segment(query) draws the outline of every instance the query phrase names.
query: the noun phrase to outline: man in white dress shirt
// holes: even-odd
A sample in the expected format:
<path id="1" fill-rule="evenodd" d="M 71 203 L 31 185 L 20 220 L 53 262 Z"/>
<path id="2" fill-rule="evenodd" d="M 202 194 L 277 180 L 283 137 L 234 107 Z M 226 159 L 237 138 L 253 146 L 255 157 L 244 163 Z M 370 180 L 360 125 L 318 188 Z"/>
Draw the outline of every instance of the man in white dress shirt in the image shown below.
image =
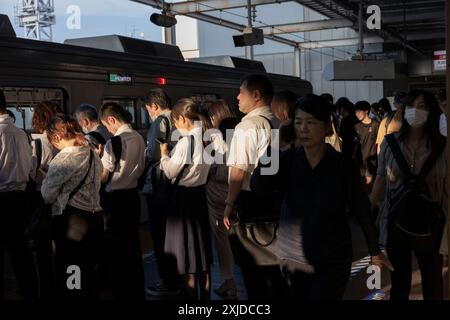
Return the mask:
<path id="1" fill-rule="evenodd" d="M 140 221 L 140 199 L 137 187 L 138 180 L 144 170 L 144 158 L 145 146 L 144 139 L 130 125 L 131 119 L 130 115 L 126 110 L 116 103 L 111 102 L 103 105 L 100 111 L 100 119 L 109 132 L 114 135 L 106 144 L 102 158 L 103 169 L 102 182 L 106 184 L 107 204 L 104 209 L 107 216 L 106 226 L 107 238 L 107 245 L 109 252 L 110 282 L 115 299 L 145 299 L 144 284 L 144 277 L 140 242 L 138 230 Z M 115 144 L 119 146 L 120 151 L 118 156 Z"/>
<path id="2" fill-rule="evenodd" d="M 32 168 L 32 151 L 26 133 L 22 130 L 14 126 L 14 120 L 6 113 L 6 103 L 4 93 L 0 89 L 0 202 L 1 206 L 0 223 L 0 300 L 3 300 L 4 286 L 4 265 L 5 249 L 7 249 L 13 266 L 19 288 L 25 299 L 33 299 L 37 297 L 36 287 L 37 287 L 32 258 L 25 235 L 26 221 L 26 205 L 27 201 L 25 191 L 24 193 Z"/>
<path id="3" fill-rule="evenodd" d="M 278 128 L 277 122 L 269 106 L 274 92 L 270 81 L 265 75 L 249 75 L 242 80 L 238 97 L 240 111 L 246 115 L 236 127 L 232 139 L 227 164 L 229 168 L 229 186 L 224 215 L 224 224 L 227 229 L 231 228 L 231 218 L 234 213 L 234 207 L 240 193 L 250 191 L 250 181 L 252 173 L 261 158 L 266 152 L 271 142 L 271 128 Z M 256 255 L 241 244 L 239 237 L 231 236 L 230 241 L 235 260 L 240 265 L 249 299 L 265 299 L 282 297 L 281 292 L 284 288 L 284 283 L 278 265 L 261 265 Z M 235 230 L 239 235 L 246 236 L 245 227 L 238 225 Z M 248 256 L 253 256 L 252 260 L 243 258 Z M 273 255 L 274 261 L 277 258 Z"/>

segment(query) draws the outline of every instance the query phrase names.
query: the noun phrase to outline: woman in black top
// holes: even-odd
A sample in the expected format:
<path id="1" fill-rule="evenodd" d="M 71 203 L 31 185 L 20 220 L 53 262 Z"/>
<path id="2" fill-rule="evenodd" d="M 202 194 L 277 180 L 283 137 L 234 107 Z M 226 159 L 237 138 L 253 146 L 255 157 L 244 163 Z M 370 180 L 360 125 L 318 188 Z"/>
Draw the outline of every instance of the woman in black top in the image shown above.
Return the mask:
<path id="1" fill-rule="evenodd" d="M 346 212 L 347 205 L 357 219 L 363 230 L 372 259 L 372 264 L 381 265 L 388 262 L 378 247 L 375 225 L 370 218 L 370 203 L 362 187 L 359 169 L 351 159 L 337 152 L 329 145 L 325 143 L 325 138 L 330 132 L 331 107 L 323 98 L 311 94 L 302 98 L 296 103 L 293 123 L 294 131 L 302 147 L 289 150 L 281 154 L 278 174 L 271 176 L 261 174 L 261 166 L 256 169 L 252 178 L 252 189 L 256 192 L 265 192 L 274 188 L 280 190 L 284 196 L 276 249 L 282 271 L 291 290 L 291 297 L 295 299 L 342 299 L 350 275 L 352 259 L 352 247 L 351 234 Z"/>

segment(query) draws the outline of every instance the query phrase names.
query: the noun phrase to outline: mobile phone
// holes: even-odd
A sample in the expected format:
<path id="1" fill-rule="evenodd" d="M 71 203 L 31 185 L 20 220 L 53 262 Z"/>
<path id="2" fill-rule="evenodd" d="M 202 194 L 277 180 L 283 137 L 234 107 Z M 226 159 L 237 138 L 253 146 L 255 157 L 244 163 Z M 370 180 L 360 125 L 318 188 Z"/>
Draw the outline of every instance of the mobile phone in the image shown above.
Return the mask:
<path id="1" fill-rule="evenodd" d="M 156 138 L 156 141 L 161 144 L 163 144 L 167 143 L 165 139 L 161 138 Z"/>

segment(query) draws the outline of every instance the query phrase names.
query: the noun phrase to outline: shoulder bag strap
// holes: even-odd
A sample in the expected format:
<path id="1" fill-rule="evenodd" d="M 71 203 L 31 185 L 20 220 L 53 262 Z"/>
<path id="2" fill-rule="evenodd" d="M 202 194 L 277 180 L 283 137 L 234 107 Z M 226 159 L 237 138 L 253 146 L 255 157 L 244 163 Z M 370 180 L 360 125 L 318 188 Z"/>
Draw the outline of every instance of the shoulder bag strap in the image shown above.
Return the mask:
<path id="1" fill-rule="evenodd" d="M 37 159 L 37 166 L 36 170 L 38 170 L 40 168 L 42 161 L 42 142 L 40 138 L 34 140 L 35 146 L 35 151 Z"/>
<path id="2" fill-rule="evenodd" d="M 177 186 L 179 183 L 185 171 L 190 164 L 189 163 L 185 163 L 182 169 L 177 176 L 175 181 L 172 185 Z M 194 136 L 190 135 L 190 139 L 189 143 L 191 152 L 191 159 L 193 163 L 194 153 L 194 143 L 195 141 Z"/>
<path id="3" fill-rule="evenodd" d="M 68 201 L 69 202 L 72 198 L 81 188 L 85 183 L 89 173 L 92 166 L 93 159 L 94 157 L 92 149 L 91 151 L 90 149 L 89 165 L 88 169 L 84 177 L 80 182 L 77 187 L 73 189 L 69 196 Z"/>
<path id="4" fill-rule="evenodd" d="M 114 170 L 114 171 L 109 173 L 108 178 L 106 185 L 110 184 L 111 181 L 114 173 L 115 172 L 120 161 L 120 160 L 122 153 L 122 144 L 121 137 L 119 136 L 114 136 L 110 138 L 112 146 L 112 150 L 115 157 Z"/>
<path id="5" fill-rule="evenodd" d="M 389 134 L 385 136 L 385 138 L 393 154 L 394 158 L 399 166 L 401 171 L 405 174 L 406 177 L 411 177 L 412 175 L 411 170 L 410 172 L 409 166 L 401 150 L 397 140 L 393 134 Z"/>

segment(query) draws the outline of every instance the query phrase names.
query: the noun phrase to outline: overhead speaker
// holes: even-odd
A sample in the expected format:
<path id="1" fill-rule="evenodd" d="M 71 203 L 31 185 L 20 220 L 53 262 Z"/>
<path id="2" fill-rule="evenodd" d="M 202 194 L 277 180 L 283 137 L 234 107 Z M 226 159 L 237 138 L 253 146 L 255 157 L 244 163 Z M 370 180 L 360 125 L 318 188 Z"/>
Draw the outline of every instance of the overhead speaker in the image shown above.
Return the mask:
<path id="1" fill-rule="evenodd" d="M 263 31 L 262 29 L 252 28 L 245 28 L 243 34 L 239 35 L 234 35 L 233 38 L 234 43 L 235 47 L 251 46 L 264 44 L 264 38 Z"/>
<path id="2" fill-rule="evenodd" d="M 5 37 L 16 37 L 16 34 L 11 24 L 10 20 L 8 16 L 3 14 L 0 14 L 0 36 Z"/>
<path id="3" fill-rule="evenodd" d="M 150 21 L 155 24 L 159 26 L 169 28 L 174 26 L 177 22 L 176 18 L 174 17 L 163 14 L 161 14 L 153 13 L 150 17 Z"/>

